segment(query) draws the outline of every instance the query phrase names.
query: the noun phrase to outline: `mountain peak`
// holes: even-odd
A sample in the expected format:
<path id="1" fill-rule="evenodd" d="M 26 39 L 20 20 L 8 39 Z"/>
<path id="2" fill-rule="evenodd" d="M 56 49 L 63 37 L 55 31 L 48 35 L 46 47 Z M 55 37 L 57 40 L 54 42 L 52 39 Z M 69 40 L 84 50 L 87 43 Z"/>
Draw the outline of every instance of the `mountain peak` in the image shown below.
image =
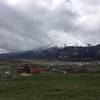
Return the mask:
<path id="1" fill-rule="evenodd" d="M 50 45 L 53 45 L 59 47 L 73 46 L 77 46 L 86 47 L 91 45 L 86 42 L 84 42 L 86 41 L 78 37 L 76 37 L 68 33 L 62 32 L 61 30 L 61 34 L 56 31 L 54 31 L 50 33 L 54 36 L 52 38 L 54 42 Z"/>

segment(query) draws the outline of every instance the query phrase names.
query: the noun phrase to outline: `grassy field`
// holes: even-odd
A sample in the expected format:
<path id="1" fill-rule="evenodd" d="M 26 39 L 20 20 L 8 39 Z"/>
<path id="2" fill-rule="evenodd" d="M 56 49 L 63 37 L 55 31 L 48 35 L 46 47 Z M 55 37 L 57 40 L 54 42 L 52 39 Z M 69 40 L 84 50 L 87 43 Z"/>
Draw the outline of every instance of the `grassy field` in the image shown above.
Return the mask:
<path id="1" fill-rule="evenodd" d="M 75 74 L 71 74 L 53 73 L 44 73 L 40 74 L 36 74 L 30 77 L 24 77 L 17 78 L 13 80 L 0 80 L 0 100 L 100 100 L 100 73 L 95 73 Z"/>

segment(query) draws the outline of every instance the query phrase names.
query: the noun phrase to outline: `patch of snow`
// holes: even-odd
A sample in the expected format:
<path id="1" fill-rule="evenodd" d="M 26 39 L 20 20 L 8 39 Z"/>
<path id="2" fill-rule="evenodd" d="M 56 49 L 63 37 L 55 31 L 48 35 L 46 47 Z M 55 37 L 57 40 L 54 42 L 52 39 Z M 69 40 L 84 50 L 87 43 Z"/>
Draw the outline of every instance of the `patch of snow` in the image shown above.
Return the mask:
<path id="1" fill-rule="evenodd" d="M 72 35 L 68 33 L 62 32 L 62 30 L 59 34 L 58 31 L 54 31 L 50 32 L 51 37 L 52 35 L 52 40 L 55 42 L 51 43 L 51 47 L 52 45 L 60 47 L 73 46 L 80 46 L 84 47 L 88 46 L 88 43 L 87 43 L 81 39 L 78 38 L 73 36 L 74 35 Z"/>

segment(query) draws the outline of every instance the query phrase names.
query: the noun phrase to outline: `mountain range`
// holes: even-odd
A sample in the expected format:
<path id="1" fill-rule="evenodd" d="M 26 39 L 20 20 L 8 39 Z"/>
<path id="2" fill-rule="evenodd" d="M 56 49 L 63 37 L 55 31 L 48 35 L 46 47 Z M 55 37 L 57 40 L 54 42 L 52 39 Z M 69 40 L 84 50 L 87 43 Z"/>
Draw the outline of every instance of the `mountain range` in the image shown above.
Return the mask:
<path id="1" fill-rule="evenodd" d="M 85 61 L 89 60 L 87 61 L 96 60 L 100 60 L 100 45 L 92 46 L 88 44 L 88 45 L 84 47 L 80 46 L 69 46 L 61 47 L 51 46 L 50 48 L 50 46 L 46 48 L 40 48 L 27 51 L 21 52 L 16 52 L 10 53 L 0 54 L 0 59 L 5 60 L 12 60 L 16 59 L 14 60 L 18 59 L 16 60 L 27 59 L 49 59 L 56 60 L 71 61 Z"/>

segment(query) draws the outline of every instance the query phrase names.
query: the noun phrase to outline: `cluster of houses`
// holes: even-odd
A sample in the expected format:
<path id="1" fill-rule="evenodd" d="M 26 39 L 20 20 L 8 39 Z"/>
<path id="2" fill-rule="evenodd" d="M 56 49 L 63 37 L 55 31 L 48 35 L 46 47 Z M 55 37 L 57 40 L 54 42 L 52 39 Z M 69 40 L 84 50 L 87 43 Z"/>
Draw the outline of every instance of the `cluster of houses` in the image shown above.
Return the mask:
<path id="1" fill-rule="evenodd" d="M 63 74 L 68 73 L 99 73 L 100 71 L 100 62 L 63 62 L 57 61 L 59 62 L 55 62 L 48 65 L 47 70 L 52 72 L 56 72 L 65 73 Z"/>
<path id="2" fill-rule="evenodd" d="M 23 76 L 29 76 L 34 74 L 41 73 L 45 71 L 45 68 L 42 67 L 37 65 L 26 64 L 22 64 L 20 65 L 15 67 L 7 66 L 0 66 L 0 79 L 7 79 L 14 78 L 18 75 Z"/>
<path id="3" fill-rule="evenodd" d="M 46 71 L 51 72 L 64 73 L 64 74 L 68 73 L 72 73 L 75 72 L 73 73 L 88 72 L 100 72 L 100 67 L 96 65 L 90 64 L 86 65 L 88 64 L 77 65 L 77 64 L 70 65 L 66 65 L 62 64 L 63 65 L 59 64 L 49 64 L 46 66 L 45 67 L 43 66 L 31 64 L 20 64 L 15 67 L 4 66 L 0 66 L 0 79 L 2 78 L 6 79 L 4 78 L 14 78 L 18 75 L 23 76 L 29 76 L 35 74 L 42 73 Z"/>

